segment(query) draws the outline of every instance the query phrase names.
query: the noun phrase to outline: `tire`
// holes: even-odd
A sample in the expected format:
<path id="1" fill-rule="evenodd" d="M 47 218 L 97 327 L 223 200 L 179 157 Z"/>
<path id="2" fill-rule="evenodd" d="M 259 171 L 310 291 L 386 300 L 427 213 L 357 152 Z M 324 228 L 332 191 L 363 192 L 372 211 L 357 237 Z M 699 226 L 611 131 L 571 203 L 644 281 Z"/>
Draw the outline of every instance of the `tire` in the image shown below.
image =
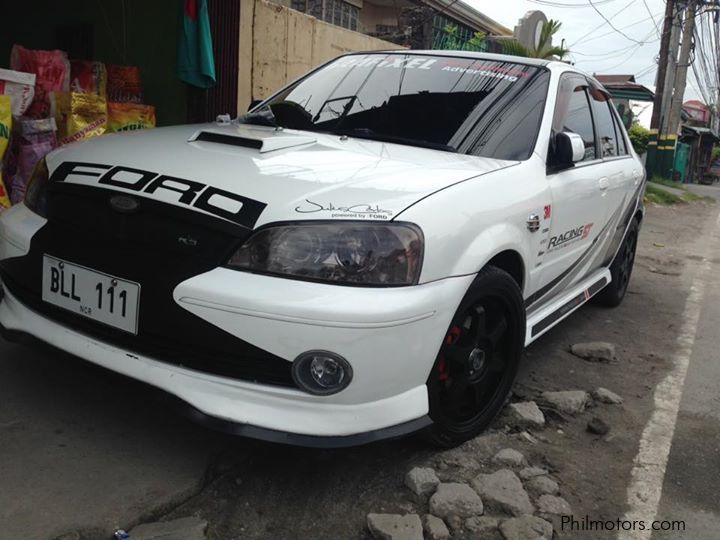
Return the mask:
<path id="1" fill-rule="evenodd" d="M 454 316 L 427 381 L 430 415 L 433 422 L 424 432 L 425 438 L 435 445 L 445 448 L 454 447 L 476 436 L 485 430 L 502 409 L 508 397 L 517 373 L 525 338 L 525 309 L 521 290 L 513 278 L 503 270 L 490 266 L 479 273 L 461 302 Z"/>
<path id="2" fill-rule="evenodd" d="M 621 304 L 626 294 L 633 268 L 637 244 L 639 229 L 639 221 L 634 218 L 627 231 L 624 239 L 610 267 L 612 282 L 603 289 L 594 299 L 597 304 L 607 307 L 616 307 Z"/>

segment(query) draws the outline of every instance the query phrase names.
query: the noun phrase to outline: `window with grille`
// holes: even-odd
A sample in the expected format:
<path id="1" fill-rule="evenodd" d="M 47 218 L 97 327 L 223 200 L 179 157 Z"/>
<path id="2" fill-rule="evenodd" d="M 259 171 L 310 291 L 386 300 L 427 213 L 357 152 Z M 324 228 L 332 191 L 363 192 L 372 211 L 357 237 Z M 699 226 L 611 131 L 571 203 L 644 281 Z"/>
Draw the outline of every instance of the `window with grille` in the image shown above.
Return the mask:
<path id="1" fill-rule="evenodd" d="M 359 8 L 342 0 L 291 0 L 291 8 L 301 12 L 306 13 L 326 22 L 352 30 L 358 30 Z"/>

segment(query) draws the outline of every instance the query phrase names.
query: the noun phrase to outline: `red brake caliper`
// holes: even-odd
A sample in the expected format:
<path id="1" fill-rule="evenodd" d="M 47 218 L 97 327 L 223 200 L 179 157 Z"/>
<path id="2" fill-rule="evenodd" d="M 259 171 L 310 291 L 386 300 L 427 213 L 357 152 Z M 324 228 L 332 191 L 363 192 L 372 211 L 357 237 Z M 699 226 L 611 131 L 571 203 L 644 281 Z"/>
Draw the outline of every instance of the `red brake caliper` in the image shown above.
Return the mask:
<path id="1" fill-rule="evenodd" d="M 460 338 L 461 332 L 461 328 L 458 326 L 454 326 L 450 328 L 445 340 L 445 345 L 451 346 L 458 342 Z M 449 378 L 449 374 L 446 362 L 444 358 L 441 358 L 438 367 L 438 377 L 439 381 L 445 381 Z"/>

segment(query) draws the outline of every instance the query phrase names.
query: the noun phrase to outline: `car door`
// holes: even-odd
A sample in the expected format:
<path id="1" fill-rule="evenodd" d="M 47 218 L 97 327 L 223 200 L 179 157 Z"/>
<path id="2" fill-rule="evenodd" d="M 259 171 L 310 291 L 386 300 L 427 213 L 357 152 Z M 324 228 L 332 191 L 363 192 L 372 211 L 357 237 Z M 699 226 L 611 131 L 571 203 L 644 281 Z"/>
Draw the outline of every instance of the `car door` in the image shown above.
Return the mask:
<path id="1" fill-rule="evenodd" d="M 616 113 L 608 95 L 596 88 L 590 88 L 589 93 L 593 107 L 593 113 L 600 152 L 600 156 L 603 160 L 603 176 L 601 180 L 607 187 L 604 194 L 608 211 L 608 221 L 617 223 L 621 217 L 622 211 L 628 204 L 643 173 L 629 151 L 628 144 Z"/>
<path id="2" fill-rule="evenodd" d="M 547 179 L 551 194 L 552 204 L 545 212 L 543 247 L 541 251 L 542 268 L 540 288 L 533 299 L 537 304 L 541 304 L 559 294 L 584 277 L 592 269 L 588 263 L 591 256 L 591 250 L 603 230 L 607 215 L 607 190 L 609 186 L 606 168 L 602 159 L 595 128 L 588 82 L 583 75 L 568 72 L 561 77 L 554 114 L 551 137 L 560 132 L 571 132 L 581 136 L 585 145 L 585 157 L 571 166 L 556 165 L 553 160 L 553 143 L 549 147 Z"/>

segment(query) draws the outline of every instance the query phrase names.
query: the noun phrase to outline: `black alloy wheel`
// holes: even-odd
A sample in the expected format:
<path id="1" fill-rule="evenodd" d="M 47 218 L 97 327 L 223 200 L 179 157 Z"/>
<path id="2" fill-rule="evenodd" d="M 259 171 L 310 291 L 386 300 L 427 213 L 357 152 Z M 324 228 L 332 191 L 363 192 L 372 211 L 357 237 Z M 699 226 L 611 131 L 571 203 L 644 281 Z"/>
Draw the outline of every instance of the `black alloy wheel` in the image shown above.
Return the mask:
<path id="1" fill-rule="evenodd" d="M 601 291 L 596 297 L 597 303 L 609 307 L 617 307 L 622 301 L 627 291 L 634 264 L 638 238 L 639 228 L 639 222 L 635 218 L 627 230 L 624 240 L 619 249 L 617 254 L 610 267 L 612 282 Z"/>
<path id="2" fill-rule="evenodd" d="M 433 443 L 443 447 L 455 446 L 475 436 L 484 430 L 501 410 L 513 384 L 524 344 L 525 328 L 525 312 L 520 288 L 508 273 L 493 267 L 488 267 L 479 273 L 460 305 L 444 339 L 427 383 L 430 406 L 430 416 L 434 423 L 425 432 Z"/>

